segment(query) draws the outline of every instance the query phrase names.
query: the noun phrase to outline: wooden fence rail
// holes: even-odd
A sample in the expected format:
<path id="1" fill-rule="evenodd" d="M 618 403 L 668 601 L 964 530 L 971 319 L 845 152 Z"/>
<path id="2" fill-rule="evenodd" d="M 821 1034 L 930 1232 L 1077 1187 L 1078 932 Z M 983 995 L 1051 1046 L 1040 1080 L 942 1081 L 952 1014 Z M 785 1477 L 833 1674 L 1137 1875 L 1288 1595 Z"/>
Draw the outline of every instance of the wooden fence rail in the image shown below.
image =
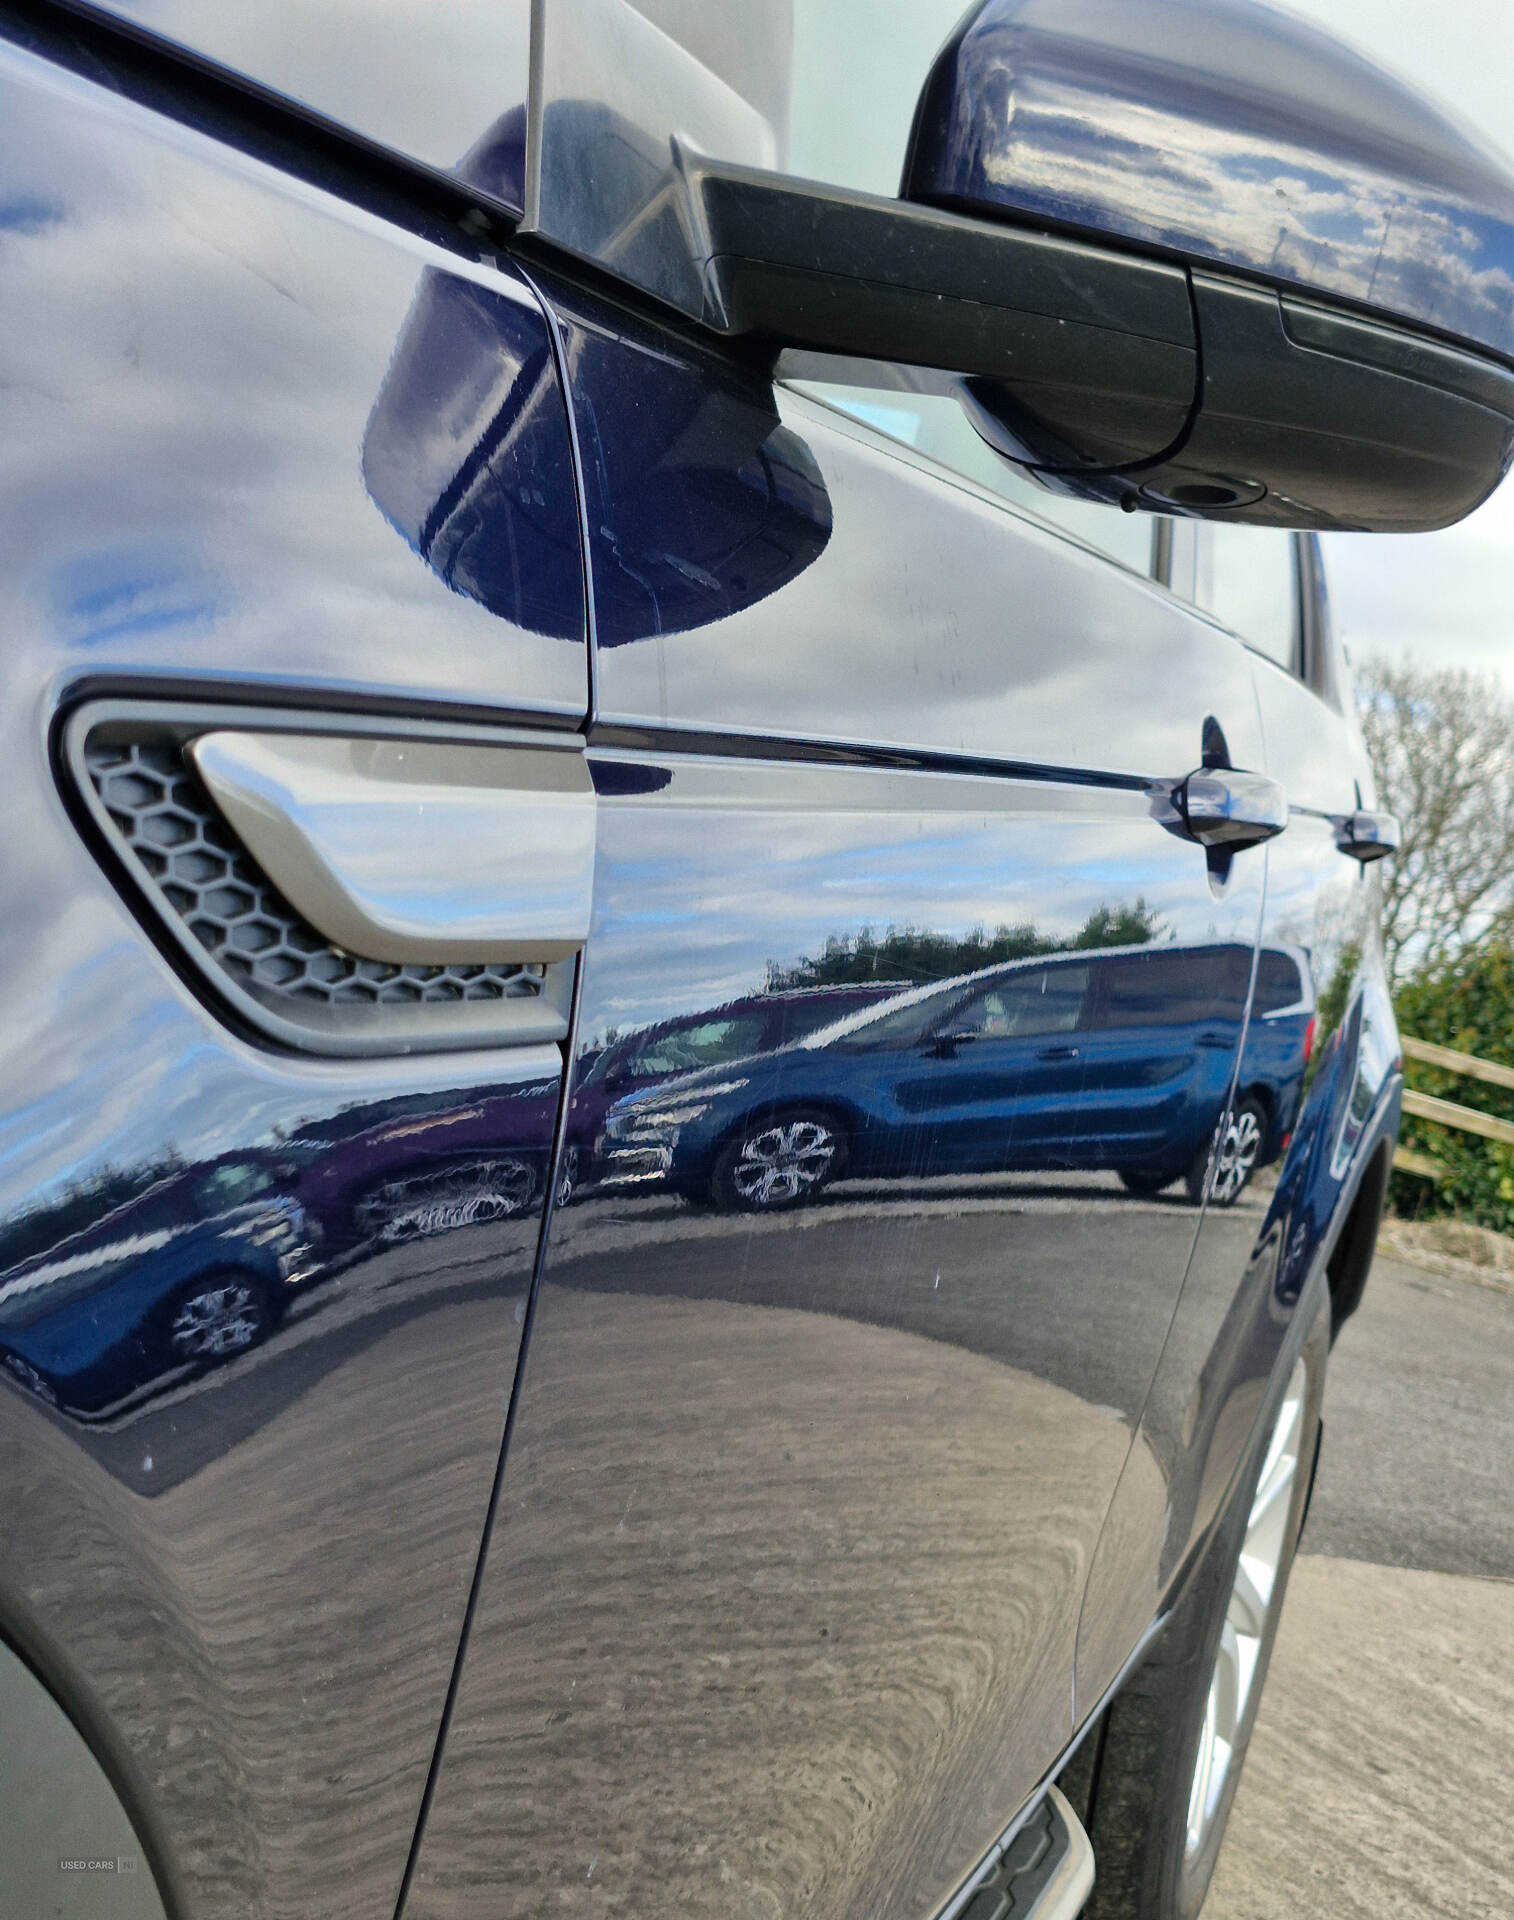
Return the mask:
<path id="1" fill-rule="evenodd" d="M 1406 1089 L 1403 1096 L 1403 1111 L 1456 1130 L 1475 1134 L 1498 1142 L 1514 1144 L 1514 1123 L 1448 1100 Z M 1409 1036 L 1400 1036 L 1404 1057 L 1488 1084 L 1514 1089 L 1514 1069 Z M 1394 1166 L 1429 1179 L 1441 1178 L 1446 1171 L 1440 1162 L 1401 1146 L 1395 1150 Z"/>

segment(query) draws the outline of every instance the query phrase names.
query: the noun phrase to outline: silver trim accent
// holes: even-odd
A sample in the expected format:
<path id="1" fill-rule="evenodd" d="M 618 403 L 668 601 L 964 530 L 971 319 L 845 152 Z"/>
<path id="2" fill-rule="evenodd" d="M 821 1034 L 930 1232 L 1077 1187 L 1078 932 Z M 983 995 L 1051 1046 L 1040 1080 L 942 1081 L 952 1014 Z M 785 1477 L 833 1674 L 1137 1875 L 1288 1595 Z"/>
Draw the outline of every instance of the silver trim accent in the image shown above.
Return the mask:
<path id="1" fill-rule="evenodd" d="M 1332 819 L 1338 850 L 1365 865 L 1396 853 L 1402 841 L 1401 827 L 1397 817 L 1385 811 L 1358 810 L 1350 815 Z"/>
<path id="2" fill-rule="evenodd" d="M 555 750 L 218 730 L 192 739 L 185 751 L 230 825 L 275 886 L 317 931 L 348 952 L 388 963 L 554 962 L 580 951 L 587 937 L 592 896 L 597 801 L 584 756 Z"/>
<path id="3" fill-rule="evenodd" d="M 1095 1878 L 1095 1857 L 1091 1841 L 1076 1813 L 1059 1789 L 1054 1785 L 1048 1789 L 1048 1797 L 1056 1807 L 1068 1833 L 1069 1849 L 1063 1864 L 1031 1911 L 1035 1920 L 1071 1920 L 1081 1911 L 1093 1889 Z"/>
<path id="4" fill-rule="evenodd" d="M 1052 1785 L 1032 1800 L 1016 1824 L 1015 1830 L 996 1844 L 946 1908 L 941 1911 L 937 1920 L 955 1920 L 968 1908 L 986 1883 L 992 1881 L 1020 1829 L 1048 1802 L 1056 1822 L 1062 1828 L 1066 1842 L 1062 1858 L 1024 1913 L 1024 1920 L 1074 1920 L 1085 1905 L 1095 1883 L 1095 1858 L 1092 1844 L 1075 1811 L 1057 1786 Z M 1023 1911 L 1017 1902 L 1014 1913 Z"/>
<path id="5" fill-rule="evenodd" d="M 1171 1610 L 1166 1608 L 1152 1617 L 1118 1671 L 1084 1717 L 1076 1733 L 987 1852 L 936 1913 L 933 1920 L 956 1920 L 985 1879 L 989 1877 L 1006 1849 L 1030 1819 L 1059 1775 L 1069 1766 L 1086 1739 L 1097 1726 L 1101 1716 L 1167 1625 Z"/>
<path id="6" fill-rule="evenodd" d="M 1236 770 L 1200 768 L 1186 778 L 1176 795 L 1189 836 L 1206 847 L 1237 848 L 1258 844 L 1286 830 L 1290 808 L 1283 785 L 1268 776 Z"/>

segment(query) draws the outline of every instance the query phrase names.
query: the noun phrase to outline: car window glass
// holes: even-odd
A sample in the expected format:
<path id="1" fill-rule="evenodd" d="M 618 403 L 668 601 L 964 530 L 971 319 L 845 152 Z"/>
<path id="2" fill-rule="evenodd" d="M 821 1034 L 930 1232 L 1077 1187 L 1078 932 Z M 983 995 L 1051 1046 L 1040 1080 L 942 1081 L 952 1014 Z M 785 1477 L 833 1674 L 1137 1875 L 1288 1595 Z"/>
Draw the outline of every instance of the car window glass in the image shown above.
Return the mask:
<path id="1" fill-rule="evenodd" d="M 761 1050 L 764 1021 L 756 1015 L 712 1020 L 666 1032 L 630 1057 L 625 1070 L 634 1077 L 671 1074 L 739 1058 Z"/>
<path id="2" fill-rule="evenodd" d="M 975 431 L 956 400 L 948 396 L 798 379 L 787 384 L 827 403 L 994 492 L 1043 521 L 1082 540 L 1133 571 L 1148 576 L 1152 570 L 1154 519 L 1144 514 L 1127 514 L 1114 507 L 1073 499 L 1045 490 L 992 450 Z"/>
<path id="3" fill-rule="evenodd" d="M 1224 965 L 1221 954 L 1213 947 L 1137 954 L 1105 964 L 1100 1025 L 1111 1027 L 1187 1024 L 1218 1012 L 1223 999 L 1232 999 L 1237 1014 L 1245 996 L 1241 970 L 1249 971 L 1249 955 L 1238 949 L 1234 966 Z"/>
<path id="4" fill-rule="evenodd" d="M 1018 1038 L 1074 1031 L 1080 1022 L 1089 980 L 1088 967 L 1044 968 L 1002 984 L 972 1000 L 949 1024 L 954 1033 L 977 1035 L 985 1039 Z"/>
<path id="5" fill-rule="evenodd" d="M 198 1199 L 202 1205 L 212 1209 L 234 1207 L 268 1192 L 273 1183 L 271 1174 L 265 1168 L 244 1164 L 231 1164 L 214 1169 L 201 1180 L 198 1187 Z"/>
<path id="6" fill-rule="evenodd" d="M 1279 530 L 1213 523 L 1204 529 L 1199 545 L 1196 601 L 1248 645 L 1291 673 L 1301 673 L 1295 546 L 1291 535 Z"/>
<path id="7" fill-rule="evenodd" d="M 1298 1004 L 1305 998 L 1301 973 L 1297 963 L 1289 954 L 1276 950 L 1267 950 L 1260 957 L 1254 1004 L 1258 1013 L 1270 1012 Z"/>
<path id="8" fill-rule="evenodd" d="M 852 1026 L 850 1016 L 845 1030 L 828 1039 L 823 1028 L 817 1036 L 822 1045 L 846 1052 L 868 1052 L 878 1050 L 903 1050 L 922 1042 L 928 1032 L 941 1030 L 952 1023 L 943 1019 L 943 996 L 931 994 L 922 999 L 912 1000 L 902 1007 L 891 1007 L 885 1002 L 886 1010 L 862 1015 Z"/>

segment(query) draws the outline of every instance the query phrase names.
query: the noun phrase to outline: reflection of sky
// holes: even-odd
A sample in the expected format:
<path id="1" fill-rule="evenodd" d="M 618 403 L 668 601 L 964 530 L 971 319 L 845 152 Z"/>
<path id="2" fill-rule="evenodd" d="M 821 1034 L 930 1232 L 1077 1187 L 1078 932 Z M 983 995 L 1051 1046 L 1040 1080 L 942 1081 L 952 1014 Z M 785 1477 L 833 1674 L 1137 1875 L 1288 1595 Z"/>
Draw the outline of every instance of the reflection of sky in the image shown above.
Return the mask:
<path id="1" fill-rule="evenodd" d="M 1184 616 L 1170 598 L 1007 507 L 983 500 L 859 439 L 838 415 L 785 390 L 779 397 L 783 420 L 806 440 L 820 467 L 835 517 L 824 556 L 775 595 L 702 628 L 617 647 L 600 657 L 600 712 L 606 718 L 749 727 L 765 732 L 971 752 L 1011 760 L 1177 779 L 1197 762 L 1203 715 L 1220 716 L 1236 765 L 1262 764 L 1253 701 L 1242 650 Z M 1182 685 L 1182 699 L 1152 699 L 1155 675 Z"/>
<path id="2" fill-rule="evenodd" d="M 1031 180 L 1033 207 L 1083 223 L 1116 226 L 1144 238 L 1395 310 L 1401 308 L 1423 322 L 1451 327 L 1507 351 L 1514 343 L 1514 289 L 1507 205 L 1497 218 L 1483 216 L 1455 191 L 1426 187 L 1406 196 L 1392 172 L 1367 158 L 1347 157 L 1325 174 L 1316 167 L 1309 147 L 1278 133 L 1200 124 L 1181 144 L 1192 155 L 1186 163 L 1175 154 L 1171 114 L 1138 100 L 1089 95 L 1087 86 L 1046 76 L 1017 87 L 1014 114 L 1003 143 L 984 163 L 989 183 L 1023 202 Z M 1117 212 L 1107 223 L 1099 215 L 1112 206 Z"/>
<path id="3" fill-rule="evenodd" d="M 302 101 L 381 142 L 443 167 L 451 165 L 506 109 L 525 101 L 529 55 L 529 0 L 319 0 L 319 4 L 247 4 L 245 0 L 104 0 L 105 6 Z"/>
<path id="4" fill-rule="evenodd" d="M 7 296 L 0 364 L 0 607 L 12 676 L 35 676 L 75 657 L 97 672 L 113 667 L 298 678 L 580 712 L 587 679 L 581 644 L 523 633 L 448 589 L 389 527 L 363 488 L 362 436 L 426 265 L 447 265 L 519 309 L 530 300 L 504 276 L 467 265 L 6 48 L 0 56 L 6 143 L 0 173 L 0 266 Z"/>
<path id="5" fill-rule="evenodd" d="M 832 808 L 808 814 L 760 809 L 685 812 L 652 805 L 607 805 L 601 816 L 598 910 L 582 1014 L 584 1040 L 712 1006 L 763 987 L 769 962 L 784 966 L 822 952 L 829 937 L 909 927 L 957 936 L 1030 922 L 1046 937 L 1071 940 L 1096 908 L 1130 906 L 1140 897 L 1160 924 L 1163 941 L 1252 940 L 1262 866 L 1237 860 L 1235 878 L 1221 900 L 1211 896 L 1196 849 L 1162 832 L 1134 797 L 1112 796 L 1107 815 L 1058 821 L 1043 814 L 995 817 L 900 813 L 880 820 L 845 810 L 847 773 L 837 771 Z"/>

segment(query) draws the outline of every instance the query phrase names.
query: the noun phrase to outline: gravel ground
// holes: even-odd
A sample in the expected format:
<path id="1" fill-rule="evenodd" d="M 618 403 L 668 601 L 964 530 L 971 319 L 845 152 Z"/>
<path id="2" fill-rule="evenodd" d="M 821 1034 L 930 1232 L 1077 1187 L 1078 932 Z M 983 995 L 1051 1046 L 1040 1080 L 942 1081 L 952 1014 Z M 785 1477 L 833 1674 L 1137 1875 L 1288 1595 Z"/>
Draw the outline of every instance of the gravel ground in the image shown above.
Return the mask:
<path id="1" fill-rule="evenodd" d="M 1514 1826 L 1507 1809 L 1514 1776 L 1514 1297 L 1379 1259 L 1361 1312 L 1340 1336 L 1327 1389 L 1325 1447 L 1303 1555 L 1295 1569 L 1263 1707 L 1204 1920 L 1392 1920 L 1392 1916 L 1507 1916 L 1514 1912 Z"/>

